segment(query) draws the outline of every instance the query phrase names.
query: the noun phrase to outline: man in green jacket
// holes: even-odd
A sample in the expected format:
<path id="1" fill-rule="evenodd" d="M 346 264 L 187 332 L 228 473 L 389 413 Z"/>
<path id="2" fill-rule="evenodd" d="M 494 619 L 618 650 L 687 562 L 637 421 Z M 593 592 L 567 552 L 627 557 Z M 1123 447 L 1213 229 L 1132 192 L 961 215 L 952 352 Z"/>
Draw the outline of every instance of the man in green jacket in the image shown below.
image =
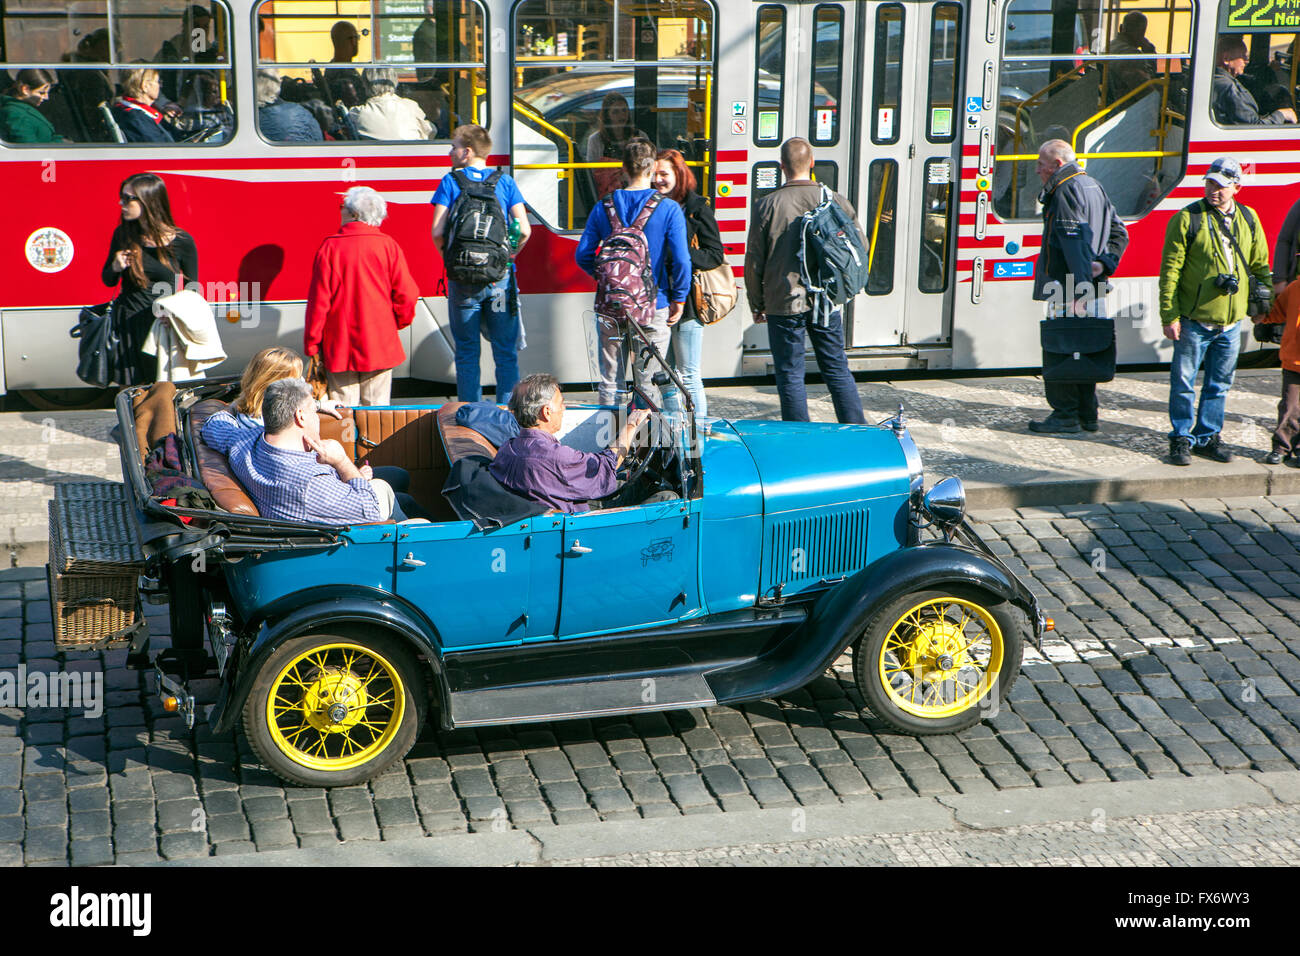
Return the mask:
<path id="1" fill-rule="evenodd" d="M 1191 453 L 1222 463 L 1234 457 L 1220 443 L 1226 399 L 1234 378 L 1241 339 L 1240 322 L 1246 317 L 1252 279 L 1271 286 L 1267 240 L 1256 213 L 1233 199 L 1241 184 L 1241 166 L 1230 156 L 1213 160 L 1205 176 L 1205 198 L 1180 211 L 1169 223 L 1165 239 L 1159 284 L 1161 318 L 1165 336 L 1174 342 L 1169 409 L 1171 423 L 1169 460 L 1178 465 L 1189 465 Z M 1193 417 L 1196 375 L 1204 364 L 1205 374 L 1199 404 Z"/>

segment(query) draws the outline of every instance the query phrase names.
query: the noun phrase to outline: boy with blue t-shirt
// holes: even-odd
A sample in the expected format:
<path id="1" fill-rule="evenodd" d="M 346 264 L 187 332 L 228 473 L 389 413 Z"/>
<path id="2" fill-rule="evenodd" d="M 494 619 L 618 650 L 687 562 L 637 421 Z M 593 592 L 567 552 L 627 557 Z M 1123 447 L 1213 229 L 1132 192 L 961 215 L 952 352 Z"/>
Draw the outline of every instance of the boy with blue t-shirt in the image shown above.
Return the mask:
<path id="1" fill-rule="evenodd" d="M 482 400 L 480 380 L 480 333 L 486 327 L 494 356 L 497 403 L 505 404 L 519 379 L 518 356 L 519 329 L 515 298 L 510 295 L 511 269 L 502 279 L 485 285 L 462 285 L 448 278 L 447 289 L 449 320 L 454 340 L 458 399 L 467 403 Z M 479 125 L 463 125 L 453 130 L 450 156 L 453 168 L 475 182 L 483 182 L 494 173 L 485 166 L 492 142 L 486 130 Z M 514 179 L 503 172 L 495 184 L 495 193 L 508 222 L 512 219 L 518 223 L 518 242 L 510 252 L 512 260 L 528 241 L 530 230 L 524 200 Z M 432 239 L 440 253 L 445 253 L 448 212 L 463 191 L 455 176 L 446 174 L 441 180 L 432 198 L 433 212 Z"/>
<path id="2" fill-rule="evenodd" d="M 643 227 L 657 289 L 656 310 L 652 323 L 642 329 L 661 354 L 666 354 L 672 327 L 681 319 L 692 278 L 684 215 L 679 204 L 663 196 Z M 650 184 L 656 152 L 650 141 L 634 139 L 626 147 L 622 166 L 629 185 L 610 194 L 620 222 L 627 226 L 633 223 L 651 197 L 659 194 Z M 601 380 L 598 398 L 603 405 L 613 404 L 623 376 L 629 348 L 628 333 L 620 332 L 598 316 L 599 361 Z M 592 209 L 575 253 L 576 264 L 595 278 L 596 253 L 600 244 L 613 231 L 602 201 Z M 633 372 L 636 385 L 653 398 L 658 395 L 658 388 L 650 381 L 654 368 L 641 369 L 634 361 Z"/>

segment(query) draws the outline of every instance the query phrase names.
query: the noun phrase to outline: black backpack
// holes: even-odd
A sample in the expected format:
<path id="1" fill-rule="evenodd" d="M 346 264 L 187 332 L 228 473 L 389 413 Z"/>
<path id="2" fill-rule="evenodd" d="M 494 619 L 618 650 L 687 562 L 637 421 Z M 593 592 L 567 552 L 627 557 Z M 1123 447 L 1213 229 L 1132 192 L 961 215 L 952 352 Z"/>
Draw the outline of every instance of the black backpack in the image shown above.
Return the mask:
<path id="1" fill-rule="evenodd" d="M 1197 236 L 1201 228 L 1206 204 L 1205 200 L 1200 199 L 1183 208 L 1189 213 L 1189 219 L 1185 235 L 1185 243 L 1190 244 Z M 1253 238 L 1256 221 L 1253 213 L 1246 205 L 1238 204 L 1246 221 L 1250 233 Z"/>
<path id="2" fill-rule="evenodd" d="M 823 184 L 821 202 L 795 222 L 800 231 L 799 259 L 801 268 L 800 279 L 811 299 L 814 324 L 827 325 L 834 305 L 842 305 L 851 299 L 866 286 L 869 276 L 868 256 L 855 224 L 834 199 L 830 190 Z"/>
<path id="3" fill-rule="evenodd" d="M 449 211 L 444 256 L 447 275 L 451 280 L 463 285 L 487 285 L 498 281 L 506 275 L 510 263 L 507 220 L 494 189 L 502 174 L 498 169 L 481 182 L 475 182 L 458 169 L 450 172 L 462 190 Z"/>

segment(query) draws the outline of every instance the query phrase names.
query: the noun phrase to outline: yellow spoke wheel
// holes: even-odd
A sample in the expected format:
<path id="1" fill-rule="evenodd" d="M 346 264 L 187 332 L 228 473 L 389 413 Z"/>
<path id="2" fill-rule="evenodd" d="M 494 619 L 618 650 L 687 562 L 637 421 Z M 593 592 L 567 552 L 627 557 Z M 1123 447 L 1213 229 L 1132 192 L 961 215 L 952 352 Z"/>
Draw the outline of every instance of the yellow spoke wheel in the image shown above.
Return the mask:
<path id="1" fill-rule="evenodd" d="M 922 718 L 942 718 L 961 713 L 978 702 L 989 690 L 1001 668 L 1004 651 L 1003 632 L 991 614 L 981 606 L 955 597 L 926 600 L 908 609 L 896 621 L 886 636 L 878 662 L 882 687 L 900 709 Z"/>
<path id="2" fill-rule="evenodd" d="M 256 752 L 275 773 L 294 782 L 318 786 L 346 785 L 369 779 L 408 751 L 423 722 L 424 699 L 423 684 L 410 653 L 398 641 L 383 634 L 361 633 L 354 636 L 315 636 L 295 638 L 278 647 L 263 665 L 245 707 L 245 730 Z"/>
<path id="3" fill-rule="evenodd" d="M 897 729 L 916 734 L 951 733 L 973 725 L 990 711 L 991 703 L 1002 700 L 1019 670 L 1027 624 L 1024 612 L 973 588 L 917 591 L 890 601 L 875 614 L 855 649 L 855 677 L 871 711 Z"/>

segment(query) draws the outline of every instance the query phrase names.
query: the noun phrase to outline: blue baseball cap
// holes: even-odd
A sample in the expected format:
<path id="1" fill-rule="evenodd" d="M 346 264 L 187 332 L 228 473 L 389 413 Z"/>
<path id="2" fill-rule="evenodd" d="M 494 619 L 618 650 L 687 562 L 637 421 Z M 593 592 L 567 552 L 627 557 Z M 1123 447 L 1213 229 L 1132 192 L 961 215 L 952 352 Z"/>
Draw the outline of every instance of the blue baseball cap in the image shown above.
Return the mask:
<path id="1" fill-rule="evenodd" d="M 1241 166 L 1234 158 L 1225 156 L 1217 158 L 1210 164 L 1204 178 L 1215 182 L 1222 186 L 1241 185 L 1242 173 Z"/>

